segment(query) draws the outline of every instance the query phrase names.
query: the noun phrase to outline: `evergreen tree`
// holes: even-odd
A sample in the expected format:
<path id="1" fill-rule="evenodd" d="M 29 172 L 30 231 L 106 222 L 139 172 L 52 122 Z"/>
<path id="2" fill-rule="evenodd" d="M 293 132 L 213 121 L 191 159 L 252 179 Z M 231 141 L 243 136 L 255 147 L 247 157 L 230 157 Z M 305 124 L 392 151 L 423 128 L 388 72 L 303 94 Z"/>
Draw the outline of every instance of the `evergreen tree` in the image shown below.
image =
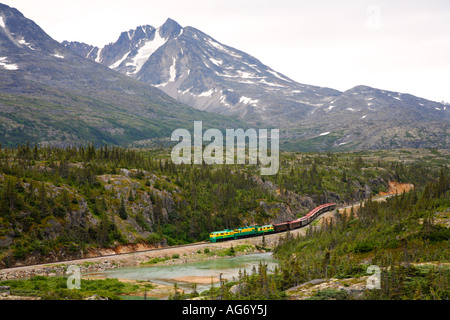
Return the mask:
<path id="1" fill-rule="evenodd" d="M 128 217 L 127 211 L 125 205 L 123 197 L 122 196 L 121 203 L 119 210 L 119 213 L 118 213 L 120 217 L 124 220 L 126 220 Z"/>

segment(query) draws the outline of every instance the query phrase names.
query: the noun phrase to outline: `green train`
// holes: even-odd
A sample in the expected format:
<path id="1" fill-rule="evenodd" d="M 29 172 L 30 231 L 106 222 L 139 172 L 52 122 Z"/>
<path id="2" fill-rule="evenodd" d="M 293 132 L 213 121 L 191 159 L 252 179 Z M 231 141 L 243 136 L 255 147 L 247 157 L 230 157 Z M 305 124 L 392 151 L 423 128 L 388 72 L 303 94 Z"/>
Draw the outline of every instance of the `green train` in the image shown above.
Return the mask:
<path id="1" fill-rule="evenodd" d="M 323 213 L 329 211 L 333 210 L 337 207 L 335 203 L 328 203 L 319 206 L 315 208 L 303 217 L 301 218 L 272 225 L 265 225 L 261 226 L 257 225 L 234 229 L 228 229 L 220 231 L 210 232 L 210 241 L 215 242 L 224 240 L 228 240 L 254 236 L 266 234 L 282 232 L 289 230 L 292 230 L 306 226 Z"/>
<path id="2" fill-rule="evenodd" d="M 210 241 L 215 242 L 223 240 L 235 239 L 259 235 L 273 233 L 274 229 L 273 225 L 265 225 L 261 226 L 255 225 L 256 226 L 251 226 L 235 229 L 228 229 L 220 231 L 210 232 Z"/>

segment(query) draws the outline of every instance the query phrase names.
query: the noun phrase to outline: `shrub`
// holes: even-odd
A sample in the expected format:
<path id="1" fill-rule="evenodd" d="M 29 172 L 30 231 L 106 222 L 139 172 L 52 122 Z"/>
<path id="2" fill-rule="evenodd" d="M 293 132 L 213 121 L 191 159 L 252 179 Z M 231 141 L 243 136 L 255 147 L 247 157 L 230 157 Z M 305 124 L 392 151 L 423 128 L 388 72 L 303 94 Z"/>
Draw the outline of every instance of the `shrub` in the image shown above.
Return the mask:
<path id="1" fill-rule="evenodd" d="M 307 300 L 345 300 L 349 297 L 348 293 L 344 290 L 328 289 L 324 289 L 326 290 L 320 290 L 318 291 L 310 298 Z"/>
<path id="2" fill-rule="evenodd" d="M 353 249 L 353 252 L 358 253 L 364 253 L 372 251 L 376 246 L 376 243 L 373 241 L 368 240 L 364 240 L 356 244 Z"/>

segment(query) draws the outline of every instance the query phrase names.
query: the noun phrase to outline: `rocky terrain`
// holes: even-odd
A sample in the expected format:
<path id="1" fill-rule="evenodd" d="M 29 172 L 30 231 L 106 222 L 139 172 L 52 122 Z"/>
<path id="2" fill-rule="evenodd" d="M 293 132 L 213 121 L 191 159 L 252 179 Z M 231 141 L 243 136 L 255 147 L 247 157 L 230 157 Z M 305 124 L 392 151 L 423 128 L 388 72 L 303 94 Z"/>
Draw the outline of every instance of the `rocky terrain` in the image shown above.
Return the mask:
<path id="1" fill-rule="evenodd" d="M 147 172 L 140 172 L 142 179 L 132 178 L 139 171 L 135 170 L 120 169 L 117 175 L 103 175 L 97 176 L 98 183 L 104 188 L 105 192 L 98 206 L 104 206 L 108 208 L 109 224 L 115 228 L 113 232 L 117 236 L 111 249 L 94 246 L 83 250 L 79 247 L 73 248 L 63 246 L 55 250 L 36 250 L 33 254 L 27 255 L 21 260 L 8 255 L 8 249 L 2 251 L 3 266 L 6 260 L 15 265 L 24 265 L 75 259 L 105 254 L 112 254 L 138 250 L 144 248 L 152 248 L 167 245 L 164 239 L 160 240 L 156 239 L 150 245 L 146 244 L 152 233 L 154 222 L 159 219 L 167 221 L 169 212 L 184 204 L 177 195 L 180 189 L 175 189 L 171 192 L 152 187 L 157 181 L 161 183 L 161 178 Z M 97 203 L 92 211 L 91 200 L 77 190 L 67 185 L 56 185 L 49 182 L 40 187 L 45 189 L 48 197 L 57 201 L 62 197 L 70 198 L 70 209 L 63 217 L 52 215 L 47 218 L 37 227 L 36 231 L 44 242 L 54 241 L 66 235 L 77 237 L 82 242 L 83 234 L 98 229 L 106 217 L 97 215 Z M 19 237 L 18 229 L 3 230 L 0 240 L 0 247 L 9 249 L 14 243 L 14 239 Z M 121 204 L 121 199 L 125 199 L 129 219 L 122 219 L 113 213 L 118 212 Z M 21 212 L 23 222 L 32 212 Z M 160 205 L 157 218 L 154 205 L 157 201 Z M 23 187 L 29 189 L 30 183 L 24 183 Z M 34 192 L 39 193 L 39 188 L 36 184 Z M 0 175 L 0 180 L 5 180 L 4 176 Z"/>
<path id="2" fill-rule="evenodd" d="M 171 19 L 158 28 L 147 25 L 123 32 L 116 42 L 97 48 L 87 44 L 70 42 L 58 43 L 34 22 L 26 18 L 17 10 L 5 5 L 0 5 L 0 15 L 3 23 L 0 27 L 0 127 L 0 142 L 5 146 L 16 146 L 27 141 L 42 145 L 66 146 L 94 142 L 97 147 L 104 143 L 125 146 L 154 146 L 166 142 L 175 128 L 191 128 L 194 121 L 202 120 L 205 128 L 223 128 L 274 127 L 280 130 L 280 149 L 309 151 L 369 149 L 416 148 L 449 148 L 448 134 L 449 112 L 447 105 L 427 100 L 408 94 L 361 86 L 342 92 L 337 90 L 299 83 L 265 65 L 256 58 L 221 42 L 193 27 L 183 27 Z"/>
<path id="3" fill-rule="evenodd" d="M 28 141 L 33 144 L 61 146 L 86 144 L 92 142 L 98 146 L 105 143 L 124 146 L 137 141 L 170 137 L 171 132 L 179 127 L 190 128 L 195 120 L 203 120 L 206 125 L 221 128 L 225 125 L 234 126 L 238 124 L 236 120 L 200 111 L 178 102 L 160 90 L 114 71 L 109 68 L 79 56 L 53 39 L 33 21 L 27 18 L 20 11 L 0 3 L 0 16 L 2 23 L 0 27 L 0 141 L 4 147 L 13 147 Z"/>
<path id="4" fill-rule="evenodd" d="M 116 42 L 108 44 L 101 48 L 78 42 L 63 41 L 63 45 L 82 57 L 102 64 L 114 70 L 160 89 L 175 99 L 198 109 L 225 115 L 234 115 L 254 126 L 273 126 L 280 129 L 283 149 L 308 151 L 410 148 L 449 148 L 447 133 L 450 119 L 446 104 L 431 101 L 405 93 L 396 92 L 360 85 L 343 92 L 333 89 L 299 83 L 265 65 L 256 58 L 221 42 L 191 26 L 182 27 L 175 21 L 169 19 L 159 28 L 147 25 L 123 32 Z"/>
<path id="5" fill-rule="evenodd" d="M 169 18 L 163 25 L 157 28 L 147 25 L 122 33 L 116 42 L 100 48 L 81 43 L 65 41 L 63 45 L 86 58 L 103 64 L 114 70 L 161 89 L 175 99 L 201 110 L 228 115 L 236 115 L 253 124 L 260 122 L 278 125 L 281 119 L 291 122 L 305 118 L 311 107 L 321 99 L 327 101 L 340 93 L 336 90 L 300 84 L 275 71 L 250 55 L 221 43 L 210 36 L 193 27 L 183 27 Z"/>
<path id="6" fill-rule="evenodd" d="M 310 299 L 319 292 L 327 290 L 328 291 L 332 290 L 335 295 L 339 295 L 339 294 L 352 297 L 353 299 L 357 299 L 359 297 L 367 290 L 367 286 L 366 282 L 369 276 L 365 276 L 358 278 L 336 279 L 318 279 L 312 280 L 292 288 L 288 289 L 286 292 L 289 300 L 303 300 Z"/>
<path id="7" fill-rule="evenodd" d="M 25 182 L 19 186 L 25 190 L 32 188 L 32 193 L 39 194 L 45 190 L 48 201 L 60 203 L 53 210 L 53 214 L 43 219 L 41 223 L 33 228 L 33 232 L 46 244 L 60 242 L 59 246 L 46 247 L 41 244 L 27 254 L 12 253 L 13 248 L 17 249 L 21 239 L 20 230 L 28 228 L 27 221 L 32 218 L 33 212 L 22 211 L 16 222 L 16 228 L 8 228 L 8 224 L 3 225 L 0 241 L 1 253 L 1 267 L 7 267 L 47 263 L 136 251 L 167 246 L 167 240 L 156 235 L 159 224 L 169 223 L 169 213 L 176 214 L 186 202 L 181 194 L 182 190 L 177 186 L 167 182 L 164 176 L 159 176 L 147 171 L 132 169 L 118 169 L 117 174 L 96 175 L 96 187 L 103 190 L 101 198 L 88 198 L 77 189 L 64 184 L 54 184 L 49 182 L 42 184 Z M 242 223 L 255 224 L 255 221 L 260 221 L 261 211 L 265 217 L 263 223 L 292 220 L 300 210 L 306 212 L 314 207 L 314 201 L 309 197 L 301 197 L 291 192 L 290 199 L 268 203 L 261 199 L 257 210 L 250 211 Z M 120 217 L 121 200 L 125 204 L 127 217 Z M 276 191 L 276 187 L 271 182 L 261 183 L 272 191 Z M 88 235 L 96 240 L 97 244 L 85 245 Z M 62 214 L 64 203 L 68 203 L 69 209 L 66 214 Z M 6 177 L 0 174 L 0 181 L 5 181 Z M 67 238 L 77 241 L 62 241 Z M 82 166 L 82 164 L 71 164 L 71 166 Z M 107 246 L 104 241 L 110 241 Z"/>

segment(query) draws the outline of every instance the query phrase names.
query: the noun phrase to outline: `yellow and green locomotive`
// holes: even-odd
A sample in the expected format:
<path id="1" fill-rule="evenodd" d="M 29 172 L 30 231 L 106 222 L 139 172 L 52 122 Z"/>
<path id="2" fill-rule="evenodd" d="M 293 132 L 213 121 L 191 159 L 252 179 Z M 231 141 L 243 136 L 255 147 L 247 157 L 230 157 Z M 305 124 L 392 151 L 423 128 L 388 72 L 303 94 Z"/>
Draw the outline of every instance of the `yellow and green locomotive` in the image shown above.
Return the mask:
<path id="1" fill-rule="evenodd" d="M 210 241 L 213 242 L 235 239 L 272 233 L 282 232 L 299 228 L 303 227 L 309 224 L 320 215 L 325 212 L 334 210 L 336 207 L 336 203 L 328 203 L 319 206 L 315 208 L 308 213 L 304 217 L 290 221 L 286 221 L 276 224 L 270 224 L 261 226 L 257 225 L 234 229 L 228 229 L 220 231 L 210 232 Z"/>
<path id="2" fill-rule="evenodd" d="M 257 225 L 253 226 L 249 226 L 235 229 L 231 230 L 232 229 L 227 229 L 220 231 L 210 232 L 210 241 L 215 242 L 223 240 L 235 239 L 253 236 L 265 234 L 274 232 L 274 228 L 273 225 L 264 225 L 262 226 Z"/>

